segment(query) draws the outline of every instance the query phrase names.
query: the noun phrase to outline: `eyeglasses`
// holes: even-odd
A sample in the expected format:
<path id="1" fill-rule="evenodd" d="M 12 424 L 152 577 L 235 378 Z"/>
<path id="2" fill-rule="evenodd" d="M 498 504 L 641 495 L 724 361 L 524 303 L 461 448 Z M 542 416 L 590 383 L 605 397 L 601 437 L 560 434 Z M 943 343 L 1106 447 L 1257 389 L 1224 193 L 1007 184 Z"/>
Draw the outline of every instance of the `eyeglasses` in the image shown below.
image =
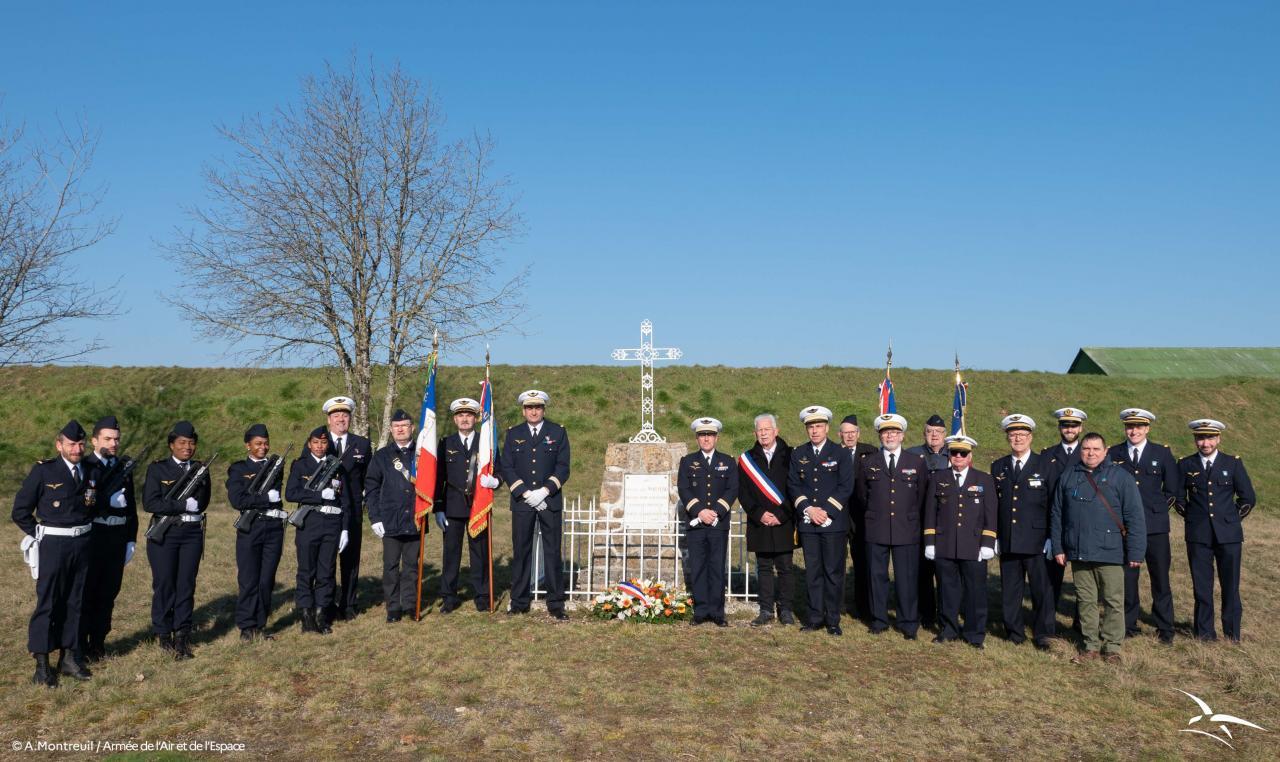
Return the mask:
<path id="1" fill-rule="evenodd" d="M 968 457 L 972 454 L 970 452 L 956 451 L 950 451 L 950 457 L 962 457 Z"/>
<path id="2" fill-rule="evenodd" d="M 1079 428 L 1083 425 L 1078 422 L 1059 422 L 1059 428 Z"/>

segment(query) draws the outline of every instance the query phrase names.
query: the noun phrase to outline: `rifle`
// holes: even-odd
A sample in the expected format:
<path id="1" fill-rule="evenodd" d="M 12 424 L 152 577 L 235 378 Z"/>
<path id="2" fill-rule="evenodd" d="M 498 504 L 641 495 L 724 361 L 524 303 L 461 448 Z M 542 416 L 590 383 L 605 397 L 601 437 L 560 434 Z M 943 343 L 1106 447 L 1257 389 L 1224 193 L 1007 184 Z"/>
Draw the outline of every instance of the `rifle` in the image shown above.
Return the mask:
<path id="1" fill-rule="evenodd" d="M 341 466 L 341 460 L 329 453 L 318 465 L 316 470 L 309 479 L 304 489 L 319 494 L 328 485 Z M 308 504 L 303 504 L 289 516 L 288 522 L 297 528 L 301 529 L 309 513 L 313 511 L 316 506 Z"/>
<path id="2" fill-rule="evenodd" d="M 283 457 L 277 454 L 272 454 L 267 460 L 267 464 L 260 470 L 247 488 L 248 493 L 257 496 L 269 491 L 271 486 L 282 469 L 284 461 L 293 447 L 290 445 Z M 241 532 L 248 532 L 256 519 L 261 509 L 248 509 L 242 511 L 234 523 L 235 529 Z"/>
<path id="3" fill-rule="evenodd" d="M 116 462 L 107 471 L 99 482 L 100 486 L 99 491 L 109 497 L 121 489 L 126 484 L 128 479 L 139 463 L 147 461 L 154 446 L 148 444 L 137 457 L 122 455 L 116 458 Z"/>
<path id="4" fill-rule="evenodd" d="M 216 452 L 209 460 L 196 469 L 189 469 L 183 478 L 175 481 L 165 493 L 164 499 L 181 502 L 186 500 L 205 479 L 212 464 L 218 457 Z M 150 541 L 162 542 L 169 529 L 180 520 L 177 513 L 154 516 L 151 524 L 145 533 L 145 537 Z"/>

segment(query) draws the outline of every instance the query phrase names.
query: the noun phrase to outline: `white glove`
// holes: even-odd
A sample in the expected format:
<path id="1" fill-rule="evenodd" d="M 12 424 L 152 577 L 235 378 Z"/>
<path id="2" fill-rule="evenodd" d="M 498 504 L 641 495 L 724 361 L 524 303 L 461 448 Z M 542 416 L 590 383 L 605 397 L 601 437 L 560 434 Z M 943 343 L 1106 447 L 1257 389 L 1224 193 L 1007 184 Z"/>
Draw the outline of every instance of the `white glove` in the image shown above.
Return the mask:
<path id="1" fill-rule="evenodd" d="M 526 494 L 526 499 L 529 500 L 529 504 L 535 506 L 539 503 L 543 502 L 549 497 L 549 490 L 544 487 L 528 491 Z"/>
<path id="2" fill-rule="evenodd" d="M 338 552 L 340 553 L 344 550 L 347 545 L 349 541 L 349 535 L 348 530 L 343 529 L 341 532 L 338 544 Z"/>
<path id="3" fill-rule="evenodd" d="M 109 503 L 111 507 L 120 508 L 127 508 L 127 503 L 123 488 L 121 489 L 111 495 Z"/>
<path id="4" fill-rule="evenodd" d="M 281 496 L 278 490 L 273 489 L 269 490 L 267 494 L 269 502 L 274 503 L 281 502 Z"/>
<path id="5" fill-rule="evenodd" d="M 332 488 L 324 488 L 321 492 L 322 499 L 327 500 L 335 500 L 336 494 Z"/>
<path id="6" fill-rule="evenodd" d="M 376 522 L 372 524 L 372 529 L 375 535 L 379 538 L 383 538 L 385 535 L 385 530 L 383 522 Z"/>
<path id="7" fill-rule="evenodd" d="M 187 497 L 185 503 L 185 511 L 195 513 L 199 511 L 199 505 L 197 499 L 193 497 Z"/>
<path id="8" fill-rule="evenodd" d="M 994 546 L 993 550 L 994 554 L 998 556 L 1000 553 L 999 546 L 999 542 L 998 538 L 994 540 Z"/>
<path id="9" fill-rule="evenodd" d="M 130 542 L 126 544 L 124 565 L 127 565 L 132 559 L 135 553 L 136 547 L 136 542 Z"/>
<path id="10" fill-rule="evenodd" d="M 1044 554 L 1046 558 L 1052 558 L 1053 555 L 1052 550 L 1052 543 L 1051 539 L 1046 539 L 1044 547 Z"/>
<path id="11" fill-rule="evenodd" d="M 485 474 L 486 475 L 481 475 L 479 480 L 482 487 L 489 489 L 497 489 L 501 484 L 500 480 L 493 476 Z"/>
<path id="12" fill-rule="evenodd" d="M 936 554 L 936 545 L 926 545 L 924 551 L 924 555 L 926 559 L 931 560 L 935 560 Z"/>
<path id="13" fill-rule="evenodd" d="M 982 547 L 980 550 L 978 560 L 981 561 L 987 561 L 991 559 L 995 556 L 994 550 L 992 548 Z"/>
<path id="14" fill-rule="evenodd" d="M 548 507 L 547 503 L 544 501 L 535 506 L 534 506 L 536 511 L 545 511 Z"/>
<path id="15" fill-rule="evenodd" d="M 712 527 L 713 527 L 717 526 L 719 522 L 719 519 L 717 515 L 716 519 L 715 517 L 710 525 Z"/>
<path id="16" fill-rule="evenodd" d="M 341 480 L 337 478 L 332 478 L 330 486 L 336 489 L 340 488 Z"/>
<path id="17" fill-rule="evenodd" d="M 39 565 L 39 542 L 34 536 L 26 535 L 21 542 L 20 547 L 23 554 L 24 562 L 29 566 L 32 579 L 38 579 Z"/>
<path id="18" fill-rule="evenodd" d="M 689 527 L 695 527 L 699 524 L 701 520 L 696 517 L 689 521 Z"/>

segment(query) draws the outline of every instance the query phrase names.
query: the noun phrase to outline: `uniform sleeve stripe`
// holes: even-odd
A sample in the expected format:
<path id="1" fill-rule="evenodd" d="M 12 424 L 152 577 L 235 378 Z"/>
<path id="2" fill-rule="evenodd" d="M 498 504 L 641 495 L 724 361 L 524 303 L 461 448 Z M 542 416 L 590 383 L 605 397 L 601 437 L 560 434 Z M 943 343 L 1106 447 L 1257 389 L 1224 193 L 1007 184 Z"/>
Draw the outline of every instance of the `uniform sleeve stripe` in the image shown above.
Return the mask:
<path id="1" fill-rule="evenodd" d="M 843 510 L 843 506 L 833 497 L 828 497 L 828 502 L 834 506 L 836 510 Z"/>
<path id="2" fill-rule="evenodd" d="M 995 538 L 997 535 L 996 531 L 989 530 L 983 530 L 981 535 Z"/>
<path id="3" fill-rule="evenodd" d="M 510 485 L 510 489 L 513 490 L 523 485 L 523 479 L 518 479 Z"/>
<path id="4" fill-rule="evenodd" d="M 731 510 L 731 505 L 722 498 L 720 498 L 717 502 L 725 507 L 726 510 Z"/>
<path id="5" fill-rule="evenodd" d="M 547 480 L 555 482 L 556 489 L 562 489 L 562 484 L 558 478 L 554 476 L 552 476 Z"/>
<path id="6" fill-rule="evenodd" d="M 935 535 L 936 533 L 936 529 L 928 528 L 930 529 L 925 529 L 923 533 L 927 536 L 930 535 Z"/>

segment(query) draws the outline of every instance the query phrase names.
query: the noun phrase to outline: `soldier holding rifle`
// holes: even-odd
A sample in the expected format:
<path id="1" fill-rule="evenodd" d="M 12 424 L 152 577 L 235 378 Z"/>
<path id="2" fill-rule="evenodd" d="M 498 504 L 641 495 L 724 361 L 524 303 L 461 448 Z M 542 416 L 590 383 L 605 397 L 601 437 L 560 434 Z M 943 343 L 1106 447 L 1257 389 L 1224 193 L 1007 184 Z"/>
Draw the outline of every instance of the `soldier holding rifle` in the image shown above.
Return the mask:
<path id="1" fill-rule="evenodd" d="M 236 625 L 240 629 L 242 641 L 251 641 L 258 637 L 272 639 L 265 629 L 271 610 L 271 596 L 283 547 L 285 519 L 289 518 L 283 507 L 281 491 L 283 486 L 283 458 L 279 455 L 270 455 L 269 431 L 264 424 L 258 423 L 249 427 L 244 434 L 247 457 L 228 466 L 226 486 L 229 503 L 240 513 L 235 523 L 236 535 L 236 556 L 238 591 L 236 609 Z"/>

